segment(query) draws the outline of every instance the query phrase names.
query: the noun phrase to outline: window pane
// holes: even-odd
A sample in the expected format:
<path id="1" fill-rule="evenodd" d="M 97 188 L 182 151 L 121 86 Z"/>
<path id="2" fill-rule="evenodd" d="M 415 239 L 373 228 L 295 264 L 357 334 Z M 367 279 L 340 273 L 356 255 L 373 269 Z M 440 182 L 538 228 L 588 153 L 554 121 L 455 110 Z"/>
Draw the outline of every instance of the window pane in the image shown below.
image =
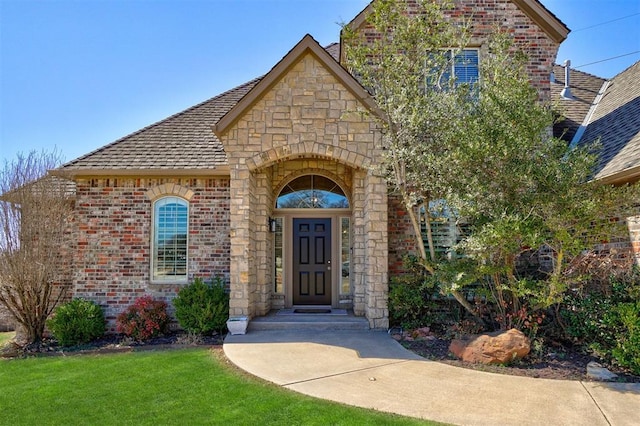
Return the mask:
<path id="1" fill-rule="evenodd" d="M 455 215 L 450 209 L 445 200 L 430 201 L 428 213 L 423 206 L 420 211 L 422 232 L 425 244 L 425 249 L 429 250 L 427 237 L 426 214 L 430 214 L 431 229 L 433 242 L 436 253 L 450 257 L 456 255 L 452 250 L 454 246 L 460 242 L 464 234 L 464 229 L 465 225 L 460 225 Z"/>
<path id="2" fill-rule="evenodd" d="M 427 86 L 439 90 L 446 90 L 452 83 L 456 86 L 463 84 L 473 84 L 477 82 L 479 77 L 479 58 L 477 49 L 465 49 L 457 52 L 453 57 L 454 51 L 449 49 L 442 55 L 432 53 L 428 55 L 427 65 L 431 71 L 427 73 Z M 437 75 L 439 80 L 433 78 Z M 445 59 L 447 63 L 442 63 Z M 437 80 L 439 84 L 435 84 Z"/>
<path id="3" fill-rule="evenodd" d="M 350 238 L 350 218 L 343 217 L 341 220 L 341 283 L 340 290 L 341 294 L 350 294 L 351 291 L 350 280 L 351 271 L 350 266 L 351 249 Z"/>
<path id="4" fill-rule="evenodd" d="M 277 293 L 284 293 L 283 284 L 283 257 L 284 253 L 283 240 L 283 217 L 274 218 L 275 223 L 274 244 L 274 291 Z"/>
<path id="5" fill-rule="evenodd" d="M 277 199 L 276 208 L 349 208 L 348 200 L 341 188 L 332 180 L 322 176 L 310 175 L 306 175 L 295 179 L 285 186 L 280 193 Z"/>
<path id="6" fill-rule="evenodd" d="M 188 206 L 186 201 L 173 197 L 168 197 L 157 201 L 154 206 L 154 245 L 153 274 L 154 278 L 184 278 L 187 274 L 187 243 L 188 221 Z"/>
<path id="7" fill-rule="evenodd" d="M 456 78 L 456 84 L 473 84 L 478 81 L 479 72 L 478 71 L 478 50 L 464 50 L 456 55 L 454 63 L 454 74 Z"/>

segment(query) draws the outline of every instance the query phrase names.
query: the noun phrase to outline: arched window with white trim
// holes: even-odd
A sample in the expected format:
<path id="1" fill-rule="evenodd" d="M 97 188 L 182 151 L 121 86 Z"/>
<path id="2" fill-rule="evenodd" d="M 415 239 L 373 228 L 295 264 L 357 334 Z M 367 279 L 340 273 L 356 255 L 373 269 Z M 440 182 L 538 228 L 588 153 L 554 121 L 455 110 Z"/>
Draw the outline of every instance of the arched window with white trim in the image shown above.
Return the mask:
<path id="1" fill-rule="evenodd" d="M 152 265 L 152 277 L 155 282 L 187 282 L 189 210 L 188 200 L 178 197 L 170 196 L 160 198 L 153 203 L 153 230 Z"/>

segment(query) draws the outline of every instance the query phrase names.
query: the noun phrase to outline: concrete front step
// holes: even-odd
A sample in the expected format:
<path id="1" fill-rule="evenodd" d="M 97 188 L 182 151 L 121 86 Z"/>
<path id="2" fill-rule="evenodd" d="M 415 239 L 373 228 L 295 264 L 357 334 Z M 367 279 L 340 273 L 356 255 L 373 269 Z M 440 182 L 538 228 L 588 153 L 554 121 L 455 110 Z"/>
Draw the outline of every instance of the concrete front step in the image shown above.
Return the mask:
<path id="1" fill-rule="evenodd" d="M 253 318 L 249 324 L 248 331 L 287 330 L 369 330 L 369 324 L 367 319 L 363 317 L 355 317 L 350 311 L 343 314 L 337 312 L 319 314 L 311 313 L 295 313 L 291 310 L 273 311 L 265 316 Z"/>

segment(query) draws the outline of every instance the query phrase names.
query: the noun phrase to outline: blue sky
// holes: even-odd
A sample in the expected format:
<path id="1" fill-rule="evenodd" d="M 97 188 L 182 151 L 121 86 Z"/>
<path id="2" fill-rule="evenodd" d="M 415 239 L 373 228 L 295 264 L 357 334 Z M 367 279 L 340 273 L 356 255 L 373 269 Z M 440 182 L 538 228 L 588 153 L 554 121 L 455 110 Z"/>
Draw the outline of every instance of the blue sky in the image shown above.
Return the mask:
<path id="1" fill-rule="evenodd" d="M 265 73 L 308 32 L 324 45 L 338 40 L 339 22 L 348 21 L 368 4 L 367 0 L 68 0 L 0 0 L 0 161 L 15 158 L 18 152 L 58 148 L 66 160 L 70 160 Z M 640 2 L 636 0 L 542 0 L 543 4 L 573 30 L 560 48 L 557 63 L 571 58 L 572 67 L 640 51 Z M 578 69 L 603 77 L 612 77 L 640 59 L 640 52 L 635 54 Z"/>

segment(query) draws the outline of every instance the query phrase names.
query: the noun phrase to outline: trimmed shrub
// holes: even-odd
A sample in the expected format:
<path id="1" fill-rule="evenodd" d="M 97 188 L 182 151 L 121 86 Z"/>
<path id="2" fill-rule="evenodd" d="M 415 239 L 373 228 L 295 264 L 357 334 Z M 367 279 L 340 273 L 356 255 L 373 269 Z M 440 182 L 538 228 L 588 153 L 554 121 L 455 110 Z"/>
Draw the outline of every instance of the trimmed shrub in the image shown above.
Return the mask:
<path id="1" fill-rule="evenodd" d="M 145 341 L 163 334 L 167 331 L 170 320 L 167 311 L 167 304 L 162 301 L 155 300 L 150 296 L 146 295 L 136 299 L 132 305 L 127 308 L 128 309 L 117 316 L 117 331 L 138 341 Z"/>
<path id="2" fill-rule="evenodd" d="M 216 278 L 209 283 L 205 283 L 201 278 L 196 278 L 193 283 L 181 289 L 177 296 L 173 302 L 175 309 L 175 315 L 181 327 L 191 333 L 203 335 L 216 331 L 220 333 L 224 331 L 229 314 L 229 296 L 225 290 L 223 281 L 219 278 Z"/>
<path id="3" fill-rule="evenodd" d="M 97 339 L 104 335 L 105 331 L 105 321 L 104 314 L 100 306 L 91 301 L 78 298 L 63 304 L 56 308 L 53 317 L 47 321 L 47 325 L 61 346 L 72 346 L 87 343 Z"/>

